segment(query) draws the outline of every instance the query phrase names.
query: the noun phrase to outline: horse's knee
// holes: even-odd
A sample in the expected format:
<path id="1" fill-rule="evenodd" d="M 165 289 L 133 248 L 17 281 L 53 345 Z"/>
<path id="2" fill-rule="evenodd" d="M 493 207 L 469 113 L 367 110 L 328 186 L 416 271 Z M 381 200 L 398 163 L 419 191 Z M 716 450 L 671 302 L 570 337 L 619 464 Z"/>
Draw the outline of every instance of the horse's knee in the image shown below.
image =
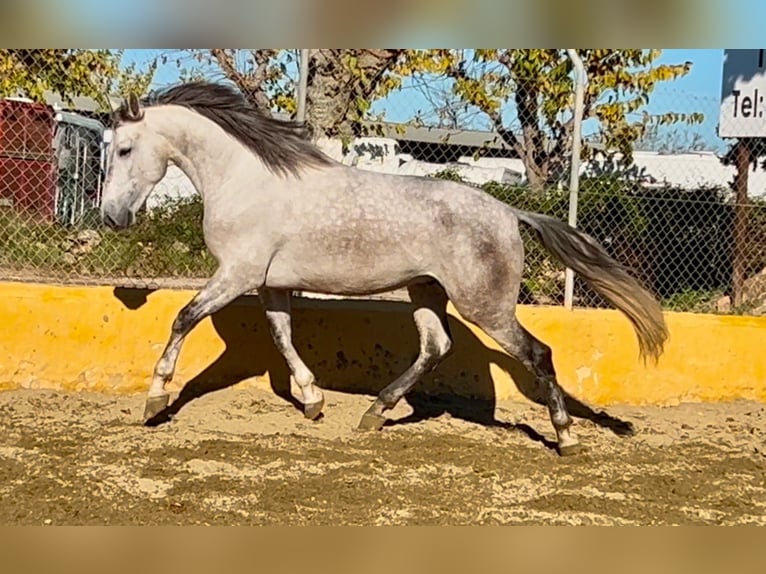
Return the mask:
<path id="1" fill-rule="evenodd" d="M 429 355 L 440 361 L 449 355 L 453 348 L 453 342 L 451 337 L 445 332 L 442 332 L 435 336 L 432 336 L 427 344 L 429 353 Z"/>
<path id="2" fill-rule="evenodd" d="M 194 323 L 194 317 L 195 315 L 193 307 L 187 306 L 179 312 L 174 321 L 171 328 L 173 334 L 177 336 L 183 335 L 189 331 Z"/>

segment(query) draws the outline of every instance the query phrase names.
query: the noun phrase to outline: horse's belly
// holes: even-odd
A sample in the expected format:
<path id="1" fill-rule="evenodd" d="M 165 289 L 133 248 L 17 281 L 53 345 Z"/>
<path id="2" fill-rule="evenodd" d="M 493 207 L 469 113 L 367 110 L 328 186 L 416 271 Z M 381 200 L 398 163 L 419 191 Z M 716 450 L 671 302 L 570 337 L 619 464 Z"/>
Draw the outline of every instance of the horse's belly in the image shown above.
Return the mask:
<path id="1" fill-rule="evenodd" d="M 338 252 L 334 253 L 316 253 L 309 257 L 298 256 L 292 257 L 285 253 L 277 254 L 269 268 L 266 279 L 267 285 L 274 288 L 311 291 L 320 293 L 352 295 L 377 293 L 400 288 L 424 272 L 421 266 L 402 253 L 390 253 L 361 257 L 350 252 Z"/>

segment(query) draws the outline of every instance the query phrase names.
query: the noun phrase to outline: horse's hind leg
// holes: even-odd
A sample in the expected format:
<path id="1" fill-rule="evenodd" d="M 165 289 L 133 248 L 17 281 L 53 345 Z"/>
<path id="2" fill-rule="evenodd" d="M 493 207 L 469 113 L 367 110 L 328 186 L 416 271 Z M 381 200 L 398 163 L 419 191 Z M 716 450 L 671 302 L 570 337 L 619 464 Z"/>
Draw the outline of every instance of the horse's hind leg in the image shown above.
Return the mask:
<path id="1" fill-rule="evenodd" d="M 414 363 L 397 379 L 380 391 L 376 400 L 363 416 L 359 424 L 359 430 L 380 430 L 385 422 L 384 412 L 394 408 L 403 396 L 426 374 L 434 369 L 451 350 L 452 342 L 446 313 L 447 297 L 441 285 L 435 281 L 410 285 L 408 289 L 414 308 L 414 320 L 419 334 L 420 352 Z"/>
<path id="2" fill-rule="evenodd" d="M 557 435 L 559 453 L 563 456 L 575 454 L 581 451 L 582 447 L 579 442 L 572 434 L 570 430 L 573 421 L 566 407 L 563 391 L 558 383 L 552 360 L 552 352 L 549 346 L 538 339 L 528 331 L 514 318 L 509 329 L 504 330 L 502 335 L 509 336 L 511 343 L 507 350 L 520 359 L 527 369 L 531 371 L 544 386 L 544 390 L 547 395 L 547 405 L 551 421 Z"/>
<path id="3" fill-rule="evenodd" d="M 304 405 L 304 414 L 306 418 L 315 419 L 320 415 L 324 404 L 323 392 L 315 386 L 315 376 L 300 357 L 292 342 L 290 292 L 266 288 L 262 288 L 259 293 L 274 342 L 280 352 L 283 356 L 291 372 L 290 383 L 292 396 Z"/>
<path id="4" fill-rule="evenodd" d="M 524 248 L 514 219 L 510 218 L 496 225 L 499 235 L 494 237 L 489 233 L 484 234 L 481 248 L 473 259 L 462 261 L 446 279 L 445 286 L 450 299 L 458 312 L 463 318 L 476 325 L 492 338 L 511 356 L 518 360 L 533 374 L 545 393 L 549 414 L 558 439 L 560 455 L 574 454 L 582 449 L 570 431 L 572 420 L 566 408 L 563 392 L 557 381 L 550 347 L 531 334 L 518 322 L 515 313 L 523 267 Z"/>
<path id="5" fill-rule="evenodd" d="M 563 391 L 558 383 L 552 359 L 552 353 L 550 347 L 538 339 L 523 327 L 513 315 L 500 319 L 495 312 L 485 317 L 475 316 L 470 319 L 496 340 L 507 353 L 518 360 L 534 375 L 546 394 L 547 405 L 551 421 L 557 435 L 559 453 L 563 456 L 573 455 L 584 449 L 570 431 L 572 419 L 566 407 Z M 461 308 L 456 303 L 459 313 Z"/>

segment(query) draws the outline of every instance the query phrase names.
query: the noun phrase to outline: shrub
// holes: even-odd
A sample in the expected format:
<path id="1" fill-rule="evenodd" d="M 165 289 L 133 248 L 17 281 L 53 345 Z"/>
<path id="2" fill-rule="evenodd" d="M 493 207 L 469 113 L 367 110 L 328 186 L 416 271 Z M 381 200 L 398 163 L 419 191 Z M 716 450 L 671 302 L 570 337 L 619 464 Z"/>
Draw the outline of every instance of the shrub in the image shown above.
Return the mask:
<path id="1" fill-rule="evenodd" d="M 208 277 L 217 265 L 205 246 L 202 231 L 202 202 L 198 196 L 169 202 L 150 212 L 143 212 L 138 215 L 136 224 L 128 230 L 117 232 L 104 228 L 95 216 L 86 217 L 74 228 L 45 223 L 21 214 L 8 211 L 0 211 L 0 266 L 11 271 L 22 272 L 50 273 L 55 276 L 127 276 L 147 278 L 166 277 Z"/>
<path id="2" fill-rule="evenodd" d="M 643 188 L 633 181 L 620 178 L 618 174 L 606 173 L 580 179 L 577 227 L 595 237 L 613 257 L 633 270 L 634 274 L 671 308 L 678 310 L 696 310 L 729 291 L 732 269 L 732 237 L 734 208 L 728 188 L 681 189 L 668 186 L 657 188 Z M 523 230 L 526 254 L 521 302 L 563 301 L 563 281 L 560 266 Z M 511 186 L 490 182 L 480 187 L 505 203 L 527 210 L 548 214 L 563 220 L 567 220 L 569 199 L 567 190 L 548 189 L 541 193 L 524 186 Z M 766 268 L 766 200 L 756 198 L 748 209 L 748 249 L 746 255 L 747 276 L 755 275 Z M 601 306 L 606 304 L 580 280 L 575 282 L 575 299 L 589 306 Z M 460 179 L 458 174 L 448 174 L 449 179 Z"/>
<path id="3" fill-rule="evenodd" d="M 672 187 L 646 189 L 608 173 L 581 179 L 578 207 L 578 227 L 595 237 L 614 257 L 634 270 L 635 274 L 664 301 L 666 307 L 678 310 L 699 310 L 729 290 L 732 267 L 732 226 L 734 209 L 727 189 L 701 189 L 685 190 Z M 200 196 L 196 196 L 170 201 L 149 212 L 141 212 L 134 228 L 117 233 L 104 228 L 92 212 L 74 229 L 47 224 L 0 207 L 0 267 L 8 273 L 27 271 L 61 277 L 131 276 L 144 278 L 171 277 L 209 278 L 217 264 L 205 246 L 202 231 L 203 206 Z M 526 228 L 522 228 L 526 255 L 520 300 L 524 303 L 561 303 L 563 299 L 563 267 L 551 258 Z M 538 193 L 527 187 L 488 182 L 480 188 L 507 204 L 567 220 L 569 192 L 553 188 Z M 749 209 L 747 267 L 748 276 L 757 274 L 766 267 L 766 200 L 754 200 Z M 599 306 L 606 304 L 581 281 L 575 281 L 575 296 L 580 305 Z M 461 178 L 455 170 L 446 170 L 432 176 L 460 182 Z"/>

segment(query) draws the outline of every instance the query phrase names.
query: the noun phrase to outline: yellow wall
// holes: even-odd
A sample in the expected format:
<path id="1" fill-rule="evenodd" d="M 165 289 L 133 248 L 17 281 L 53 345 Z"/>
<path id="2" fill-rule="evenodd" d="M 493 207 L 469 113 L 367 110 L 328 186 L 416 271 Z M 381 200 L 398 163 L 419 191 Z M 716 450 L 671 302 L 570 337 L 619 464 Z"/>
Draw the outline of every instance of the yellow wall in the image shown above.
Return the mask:
<path id="1" fill-rule="evenodd" d="M 627 320 L 616 311 L 521 307 L 518 314 L 523 323 L 553 348 L 554 360 L 563 387 L 570 395 L 592 405 L 627 404 L 672 404 L 682 401 L 746 399 L 766 400 L 766 318 L 753 318 L 667 313 L 671 339 L 657 367 L 638 363 L 636 339 Z M 15 283 L 0 284 L 0 389 L 39 388 L 119 392 L 145 392 L 177 311 L 193 296 L 193 292 L 120 290 L 107 287 L 69 287 Z M 301 299 L 294 302 L 294 333 L 297 348 L 324 388 L 375 393 L 409 365 L 417 350 L 416 332 L 406 304 L 389 302 L 332 301 Z M 189 383 L 200 389 L 218 388 L 238 383 L 282 390 L 287 386 L 287 370 L 271 339 L 257 298 L 245 298 L 202 322 L 186 340 L 171 391 Z M 418 388 L 434 392 L 445 391 L 478 398 L 535 398 L 528 376 L 478 329 L 463 322 L 451 308 L 455 352 Z"/>

